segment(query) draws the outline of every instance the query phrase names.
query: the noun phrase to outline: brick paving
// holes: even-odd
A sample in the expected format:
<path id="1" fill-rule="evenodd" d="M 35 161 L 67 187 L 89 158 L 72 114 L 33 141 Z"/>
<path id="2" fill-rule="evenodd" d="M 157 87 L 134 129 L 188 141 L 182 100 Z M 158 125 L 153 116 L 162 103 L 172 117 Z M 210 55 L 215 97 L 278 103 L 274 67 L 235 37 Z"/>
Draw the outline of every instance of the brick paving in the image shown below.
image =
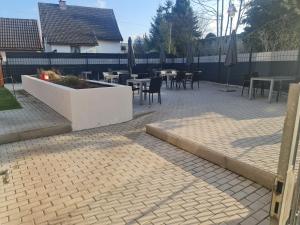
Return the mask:
<path id="1" fill-rule="evenodd" d="M 279 154 L 282 131 L 286 107 L 286 101 L 269 104 L 266 98 L 260 98 L 250 101 L 246 96 L 241 98 L 240 91 L 229 93 L 220 92 L 221 87 L 215 84 L 209 83 L 203 83 L 199 90 L 189 91 L 191 90 L 168 90 L 163 97 L 164 103 L 160 108 L 157 104 L 147 110 L 147 106 L 139 106 L 136 111 L 151 110 L 157 110 L 156 120 L 153 124 L 157 127 L 161 128 L 172 134 L 188 139 L 233 158 L 272 173 L 276 173 Z"/>
<path id="2" fill-rule="evenodd" d="M 144 128 L 145 124 L 161 121 L 179 129 L 182 125 L 181 121 L 200 120 L 205 117 L 208 122 L 213 120 L 222 121 L 227 131 L 219 131 L 218 135 L 230 135 L 229 128 L 241 125 L 246 135 L 248 130 L 258 128 L 263 119 L 267 119 L 270 127 L 265 129 L 265 133 L 280 128 L 284 112 L 284 104 L 269 104 L 262 100 L 252 101 L 239 97 L 237 93 L 221 93 L 216 86 L 209 84 L 201 84 L 201 89 L 192 91 L 163 91 L 163 105 L 143 106 L 135 106 L 135 113 L 156 111 L 150 114 L 137 116 L 135 120 L 122 124 L 50 137 L 24 141 L 0 146 L 0 169 L 10 169 L 10 184 L 4 185 L 0 184 L 0 224 L 127 224 L 246 224 L 268 224 L 268 214 L 271 196 L 268 190 L 242 177 L 146 134 Z M 225 136 L 214 144 L 228 146 L 227 142 L 223 143 Z M 249 126 L 248 120 L 252 121 L 257 126 Z"/>
<path id="3" fill-rule="evenodd" d="M 18 100 L 22 106 L 22 109 L 3 111 L 0 112 L 0 135 L 8 135 L 10 134 L 26 132 L 34 130 L 43 129 L 50 127 L 61 126 L 71 124 L 66 119 L 38 100 L 30 95 L 23 91 L 20 86 L 16 86 L 16 96 Z M 12 88 L 9 84 L 7 87 L 10 89 Z"/>

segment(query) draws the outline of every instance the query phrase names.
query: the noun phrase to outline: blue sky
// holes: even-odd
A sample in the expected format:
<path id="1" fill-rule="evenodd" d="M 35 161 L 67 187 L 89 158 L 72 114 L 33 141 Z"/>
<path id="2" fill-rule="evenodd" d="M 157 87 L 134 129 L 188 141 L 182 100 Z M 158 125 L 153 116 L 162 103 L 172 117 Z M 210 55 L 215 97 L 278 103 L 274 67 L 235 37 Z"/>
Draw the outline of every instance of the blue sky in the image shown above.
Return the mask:
<path id="1" fill-rule="evenodd" d="M 149 31 L 151 21 L 156 12 L 157 7 L 163 0 L 67 0 L 67 4 L 87 6 L 113 8 L 122 34 L 124 39 L 126 39 L 130 36 L 142 35 Z M 38 19 L 38 14 L 37 3 L 42 2 L 57 3 L 59 0 L 1 0 L 0 17 L 26 18 L 33 19 Z"/>
<path id="2" fill-rule="evenodd" d="M 107 8 L 112 8 L 114 11 L 122 34 L 125 42 L 130 35 L 134 38 L 137 36 L 141 36 L 146 33 L 148 33 L 152 19 L 155 15 L 159 4 L 165 2 L 165 0 L 67 0 L 67 4 Z M 0 17 L 26 18 L 33 19 L 38 19 L 38 10 L 37 3 L 39 2 L 58 3 L 59 0 L 1 0 Z M 206 30 L 206 32 L 212 32 L 216 33 L 216 23 L 212 21 L 209 25 Z M 229 1 L 225 0 L 225 10 Z M 196 6 L 193 10 L 199 10 Z M 241 27 L 240 31 L 243 29 Z M 223 22 L 226 24 L 226 21 Z"/>

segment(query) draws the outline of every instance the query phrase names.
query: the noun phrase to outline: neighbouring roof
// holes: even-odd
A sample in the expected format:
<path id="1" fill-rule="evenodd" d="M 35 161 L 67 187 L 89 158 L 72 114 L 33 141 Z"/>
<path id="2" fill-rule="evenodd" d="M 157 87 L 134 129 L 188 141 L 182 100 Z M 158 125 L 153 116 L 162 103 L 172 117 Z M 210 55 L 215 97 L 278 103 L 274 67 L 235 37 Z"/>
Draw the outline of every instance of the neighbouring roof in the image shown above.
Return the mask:
<path id="1" fill-rule="evenodd" d="M 39 3 L 39 10 L 42 32 L 43 36 L 49 44 L 57 44 L 80 45 L 97 45 L 97 40 L 116 41 L 123 41 L 114 13 L 112 9 L 107 9 L 87 7 L 67 5 L 66 9 L 60 9 L 59 4 Z"/>
<path id="2" fill-rule="evenodd" d="M 14 50 L 23 51 L 37 51 L 42 49 L 37 20 L 25 19 L 4 18 L 0 18 L 0 50 L 9 50 L 16 51 Z"/>

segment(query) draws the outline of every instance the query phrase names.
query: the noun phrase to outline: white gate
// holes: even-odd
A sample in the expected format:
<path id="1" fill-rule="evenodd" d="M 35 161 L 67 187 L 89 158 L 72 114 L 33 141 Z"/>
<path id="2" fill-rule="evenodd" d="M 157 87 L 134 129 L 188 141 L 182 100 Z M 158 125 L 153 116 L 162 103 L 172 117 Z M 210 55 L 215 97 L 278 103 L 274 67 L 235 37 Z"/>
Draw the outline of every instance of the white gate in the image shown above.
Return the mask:
<path id="1" fill-rule="evenodd" d="M 298 223 L 299 206 L 300 170 L 298 170 L 298 176 L 296 173 L 296 168 L 295 170 L 298 145 L 299 135 L 300 107 L 300 100 L 299 96 L 300 92 L 300 84 L 291 84 L 289 94 L 287 108 L 287 113 L 284 124 L 283 133 L 278 166 L 277 175 L 273 189 L 270 217 L 271 215 L 271 225 L 297 225 Z"/>

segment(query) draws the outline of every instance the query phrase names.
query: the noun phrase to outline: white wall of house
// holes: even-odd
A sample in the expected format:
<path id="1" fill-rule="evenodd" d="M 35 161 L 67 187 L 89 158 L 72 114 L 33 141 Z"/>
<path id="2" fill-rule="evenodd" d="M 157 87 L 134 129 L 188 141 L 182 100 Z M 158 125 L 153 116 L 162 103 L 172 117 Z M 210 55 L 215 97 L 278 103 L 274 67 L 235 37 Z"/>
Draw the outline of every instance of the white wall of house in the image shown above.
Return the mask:
<path id="1" fill-rule="evenodd" d="M 112 41 L 98 41 L 98 46 L 88 48 L 86 52 L 91 53 L 122 53 L 121 48 L 121 44 L 120 42 Z"/>
<path id="2" fill-rule="evenodd" d="M 67 45 L 51 45 L 49 44 L 46 49 L 47 52 L 51 52 L 56 50 L 59 53 L 71 53 L 71 46 Z"/>
<path id="3" fill-rule="evenodd" d="M 80 46 L 80 52 L 83 53 L 122 53 L 121 48 L 121 44 L 120 42 L 112 41 L 98 41 L 98 46 L 90 47 L 92 46 Z M 59 53 L 71 53 L 71 46 L 69 45 L 55 45 L 45 44 L 45 51 L 47 52 L 51 52 L 55 50 Z"/>
<path id="4" fill-rule="evenodd" d="M 6 62 L 6 53 L 4 51 L 0 51 L 0 55 L 2 58 L 3 62 Z"/>
<path id="5" fill-rule="evenodd" d="M 96 48 L 95 47 L 87 46 L 80 46 L 80 52 L 83 53 L 89 53 L 89 51 L 88 50 L 92 48 Z"/>
<path id="6" fill-rule="evenodd" d="M 121 44 L 120 42 L 106 41 L 98 41 L 98 44 L 97 49 L 99 49 L 97 53 L 121 53 Z"/>

